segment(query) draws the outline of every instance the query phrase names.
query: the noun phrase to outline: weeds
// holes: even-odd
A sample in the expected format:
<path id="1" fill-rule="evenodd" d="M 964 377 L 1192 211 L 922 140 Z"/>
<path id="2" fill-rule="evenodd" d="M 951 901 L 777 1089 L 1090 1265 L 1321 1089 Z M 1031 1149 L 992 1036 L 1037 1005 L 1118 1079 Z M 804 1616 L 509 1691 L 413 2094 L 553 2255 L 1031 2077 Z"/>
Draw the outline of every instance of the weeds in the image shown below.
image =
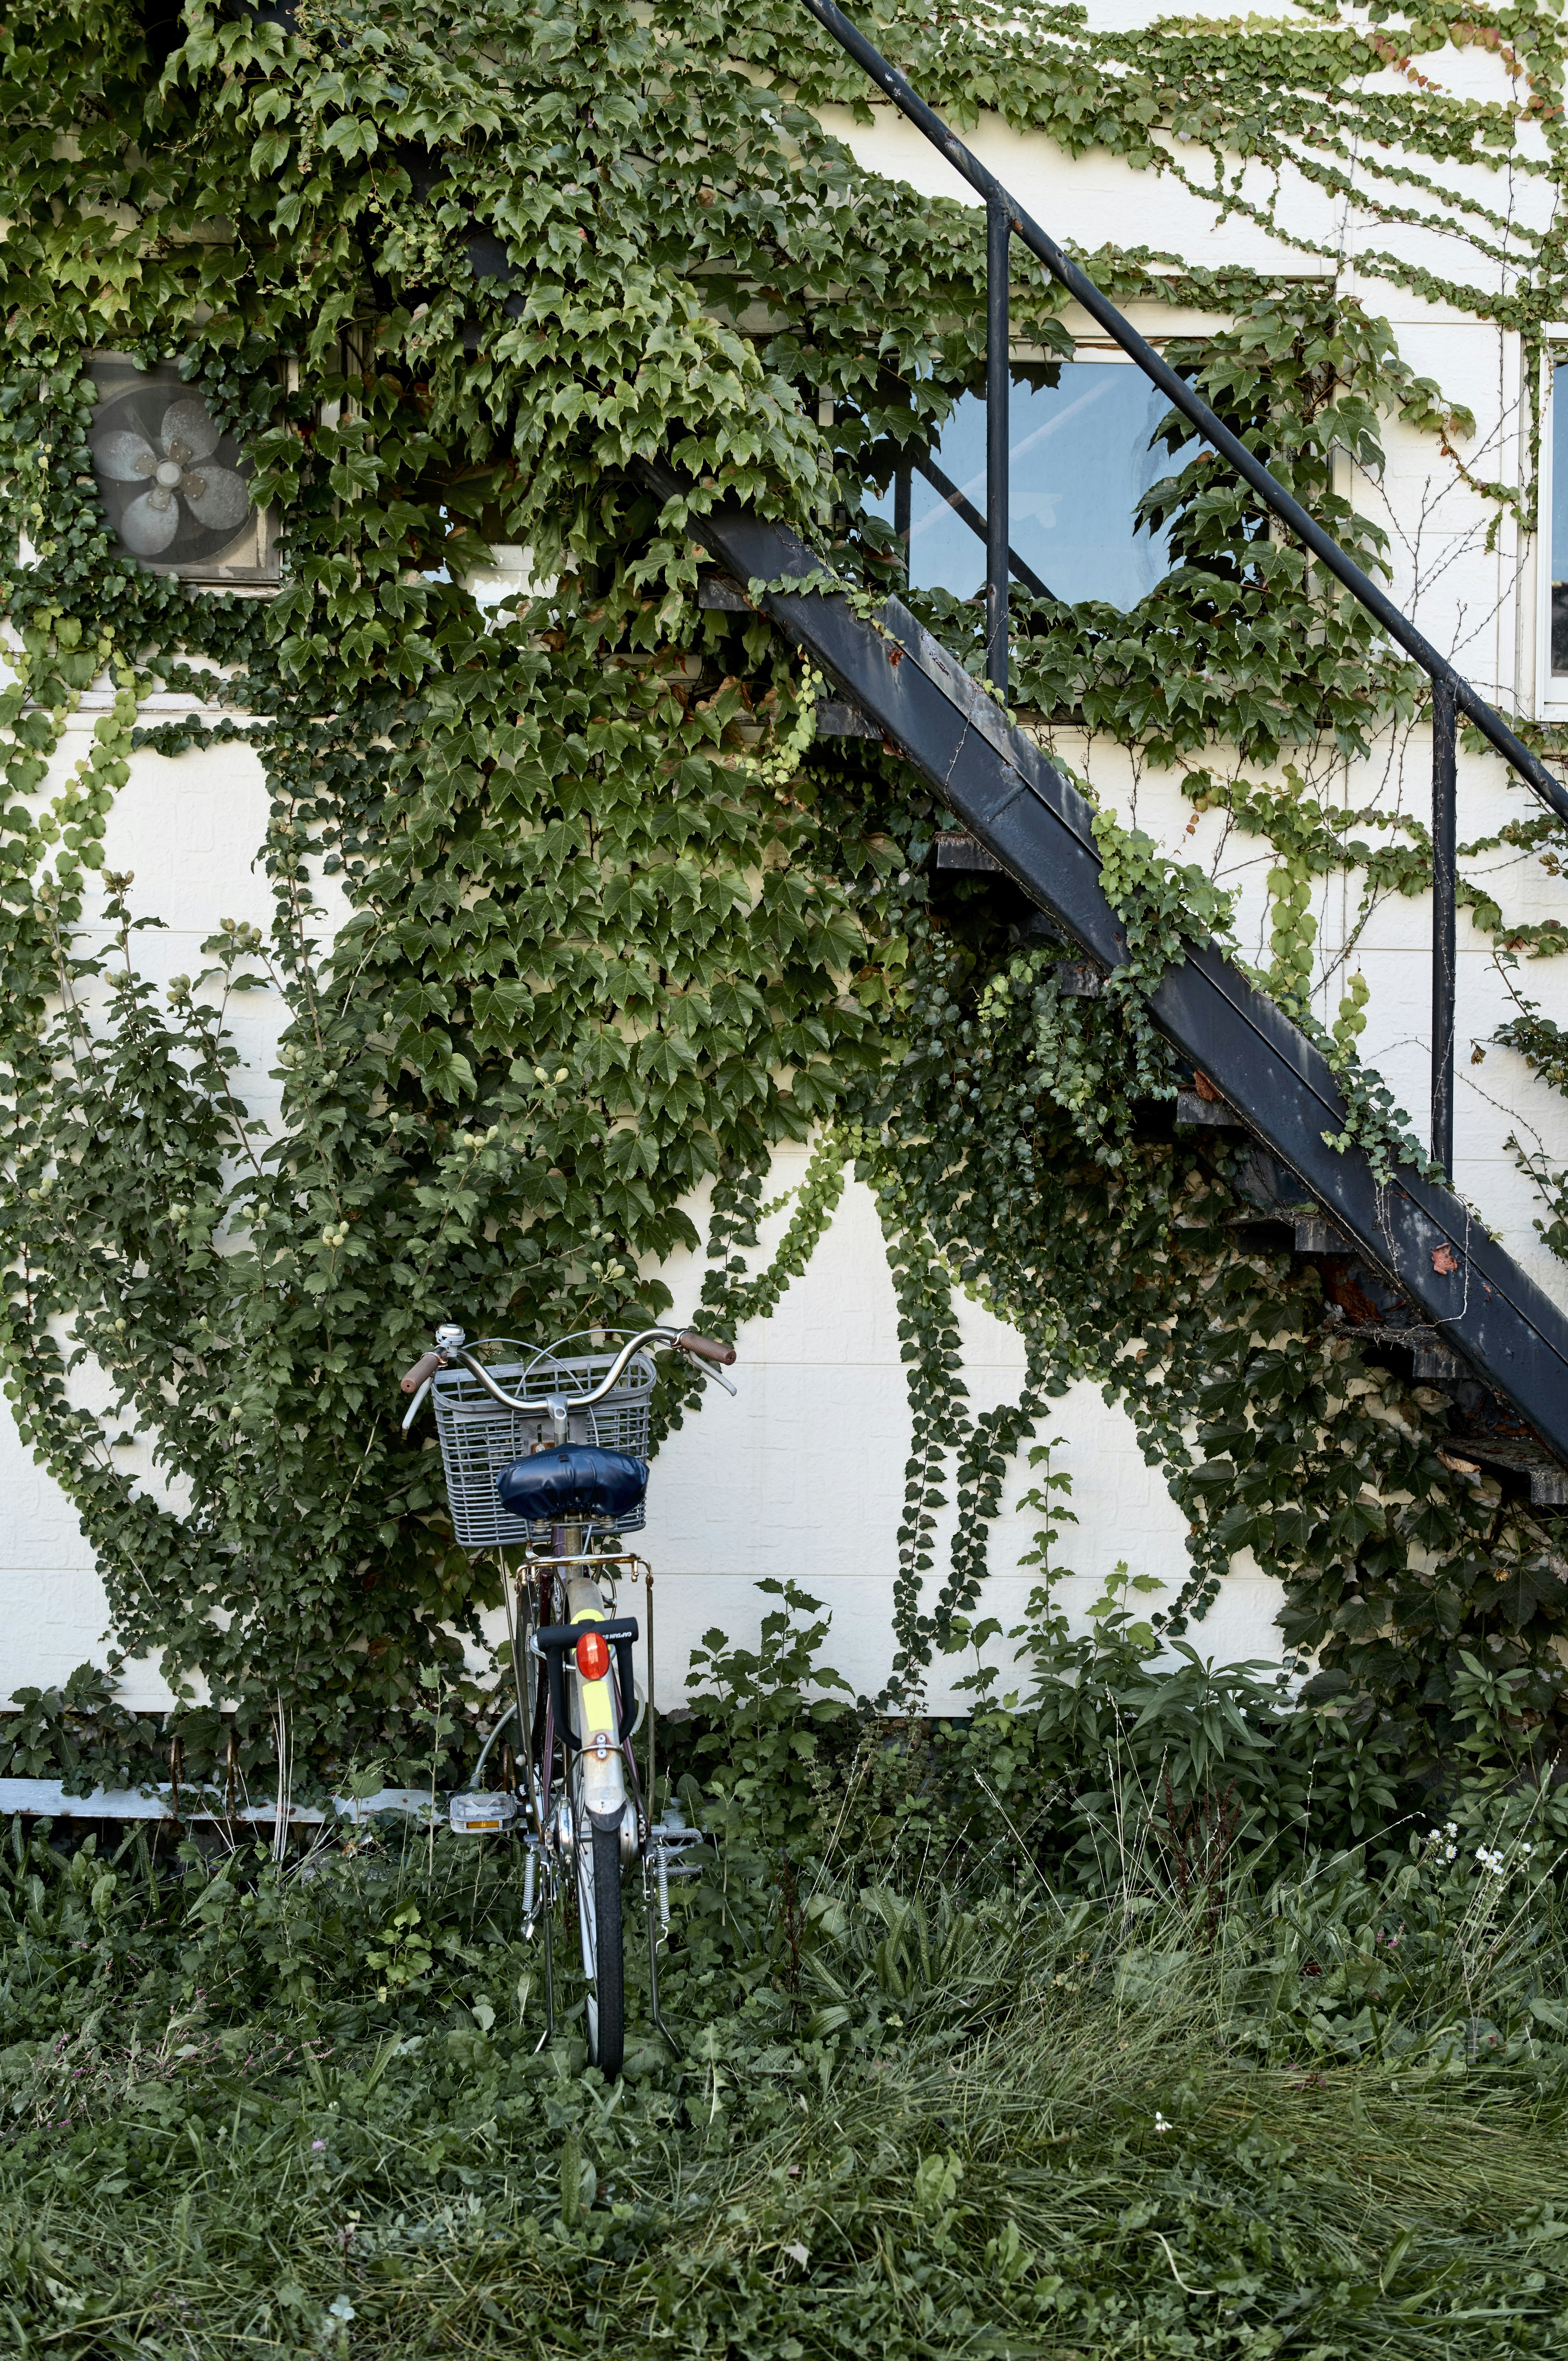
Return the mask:
<path id="1" fill-rule="evenodd" d="M 705 1717 L 685 1726 L 671 1773 L 709 1837 L 704 1876 L 679 1893 L 663 1999 L 686 2048 L 674 2061 L 650 2026 L 641 1928 L 628 1929 L 628 2070 L 613 2087 L 583 2068 L 582 1997 L 558 1947 L 559 2031 L 548 2037 L 514 1861 L 502 1845 L 379 1827 L 293 1860 L 128 1838 L 113 1855 L 14 1824 L 0 1872 L 0 2305 L 22 2361 L 161 2361 L 315 2354 L 378 2361 L 611 2350 L 803 2361 L 879 2356 L 1443 2357 L 1558 2352 L 1568 2336 L 1568 1927 L 1559 1882 L 1568 1828 L 1557 1789 L 1497 1755 L 1430 1809 L 1407 1781 L 1386 1824 L 1359 1837 L 1344 1757 L 1366 1734 L 1288 1727 L 1278 1694 L 1186 1661 L 1162 1675 L 1113 1600 L 1088 1642 L 1043 1633 L 1032 1694 L 959 1725 L 887 1725 L 833 1709 L 812 1601 L 788 1590 L 754 1657 L 709 1642 Z M 1210 1718 L 1203 1755 L 1167 1741 L 1195 1695 Z"/>

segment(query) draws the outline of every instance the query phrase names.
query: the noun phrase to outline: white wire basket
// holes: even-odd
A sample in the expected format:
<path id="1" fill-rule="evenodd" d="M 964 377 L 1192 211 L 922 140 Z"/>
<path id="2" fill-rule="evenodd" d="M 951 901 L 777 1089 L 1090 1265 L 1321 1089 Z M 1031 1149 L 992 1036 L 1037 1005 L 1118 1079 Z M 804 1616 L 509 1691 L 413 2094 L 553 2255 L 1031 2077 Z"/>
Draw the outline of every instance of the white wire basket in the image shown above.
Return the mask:
<path id="1" fill-rule="evenodd" d="M 547 1412 L 522 1415 L 499 1406 L 467 1369 L 438 1370 L 432 1382 L 432 1395 L 455 1534 L 460 1546 L 474 1554 L 530 1541 L 549 1543 L 551 1526 L 521 1519 L 501 1505 L 497 1478 L 513 1459 L 556 1440 L 554 1423 Z M 653 1363 L 644 1353 L 635 1356 L 610 1393 L 589 1410 L 571 1407 L 603 1379 L 616 1356 L 612 1350 L 576 1356 L 529 1351 L 512 1340 L 499 1339 L 470 1348 L 505 1390 L 536 1400 L 546 1395 L 565 1397 L 568 1411 L 567 1439 L 648 1457 Z M 641 1504 L 618 1518 L 594 1521 L 593 1532 L 617 1536 L 641 1530 L 646 1514 Z M 485 1357 L 499 1349 L 524 1356 L 494 1360 Z"/>

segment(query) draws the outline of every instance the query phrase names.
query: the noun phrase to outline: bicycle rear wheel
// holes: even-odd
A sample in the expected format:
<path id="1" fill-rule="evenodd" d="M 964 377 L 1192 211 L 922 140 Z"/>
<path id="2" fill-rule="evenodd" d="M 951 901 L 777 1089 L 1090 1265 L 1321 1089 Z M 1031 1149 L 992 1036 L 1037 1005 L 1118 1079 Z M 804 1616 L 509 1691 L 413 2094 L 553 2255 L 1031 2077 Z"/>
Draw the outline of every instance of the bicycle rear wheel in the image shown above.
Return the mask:
<path id="1" fill-rule="evenodd" d="M 579 1921 L 585 1967 L 591 1982 L 587 2012 L 591 2060 L 609 2080 L 620 2075 L 624 2059 L 624 1970 L 620 1817 L 609 1827 L 590 1820 L 579 1838 L 577 1871 Z"/>

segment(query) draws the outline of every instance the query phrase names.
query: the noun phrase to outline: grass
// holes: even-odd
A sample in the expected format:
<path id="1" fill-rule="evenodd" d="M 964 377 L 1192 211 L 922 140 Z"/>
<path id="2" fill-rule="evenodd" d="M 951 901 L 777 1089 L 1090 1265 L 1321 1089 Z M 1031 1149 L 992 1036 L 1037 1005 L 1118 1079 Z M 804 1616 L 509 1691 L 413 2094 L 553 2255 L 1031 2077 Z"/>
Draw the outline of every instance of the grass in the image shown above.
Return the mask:
<path id="1" fill-rule="evenodd" d="M 700 2354 L 782 2361 L 833 2356 L 1462 2356 L 1568 2349 L 1568 2147 L 1564 2147 L 1563 1951 L 1553 1888 L 1520 1860 L 1493 1877 L 1420 1848 L 1379 1878 L 1351 1856 L 1268 1890 L 1178 1904 L 1151 1891 L 1068 1899 L 1030 1874 L 909 1875 L 903 1892 L 847 1870 L 816 1884 L 736 1840 L 687 1900 L 664 1991 L 687 2048 L 677 2063 L 641 2021 L 618 2086 L 584 2072 L 569 1979 L 559 2037 L 543 2038 L 538 1949 L 521 1939 L 508 1864 L 453 1840 L 327 1854 L 281 1872 L 260 1856 L 160 1858 L 134 1839 L 115 1866 L 15 1829 L 0 1891 L 6 1979 L 0 1993 L 0 2290 L 6 2349 L 19 2356 L 356 2356 Z"/>

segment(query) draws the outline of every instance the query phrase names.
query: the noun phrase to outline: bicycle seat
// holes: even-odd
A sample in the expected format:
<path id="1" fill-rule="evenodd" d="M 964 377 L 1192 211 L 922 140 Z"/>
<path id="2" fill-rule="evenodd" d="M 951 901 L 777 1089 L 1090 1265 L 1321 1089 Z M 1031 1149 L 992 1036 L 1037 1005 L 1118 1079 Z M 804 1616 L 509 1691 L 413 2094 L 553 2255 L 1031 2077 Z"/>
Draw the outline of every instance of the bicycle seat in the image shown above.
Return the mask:
<path id="1" fill-rule="evenodd" d="M 629 1454 L 579 1442 L 518 1457 L 503 1469 L 496 1481 L 502 1506 L 523 1520 L 538 1522 L 562 1522 L 620 1517 L 637 1508 L 644 1499 L 649 1471 L 645 1462 Z"/>

